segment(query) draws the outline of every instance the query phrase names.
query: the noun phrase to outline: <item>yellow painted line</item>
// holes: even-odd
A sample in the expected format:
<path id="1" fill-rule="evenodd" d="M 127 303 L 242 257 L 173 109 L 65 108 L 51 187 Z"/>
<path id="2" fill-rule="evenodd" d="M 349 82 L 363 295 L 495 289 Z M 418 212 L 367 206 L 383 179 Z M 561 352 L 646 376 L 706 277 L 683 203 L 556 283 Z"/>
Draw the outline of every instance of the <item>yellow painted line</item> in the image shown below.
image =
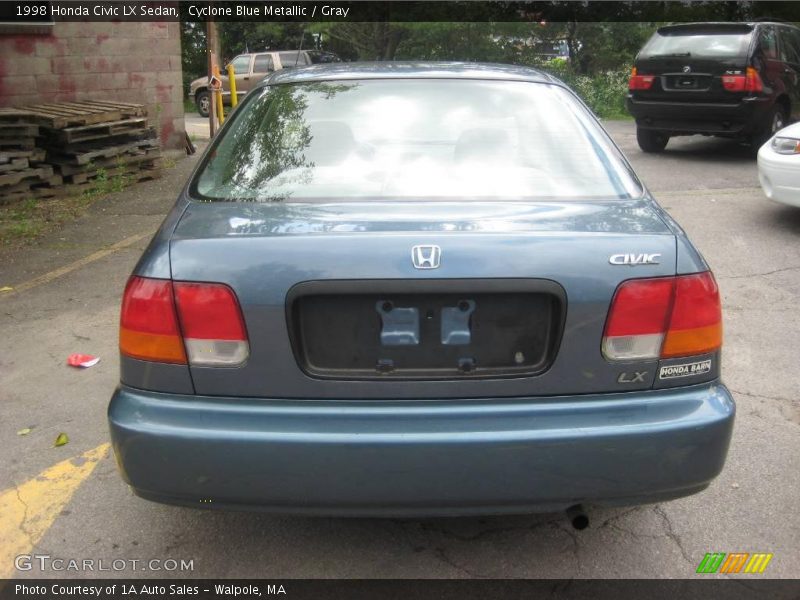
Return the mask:
<path id="1" fill-rule="evenodd" d="M 13 295 L 50 282 L 60 277 L 125 248 L 153 235 L 155 233 L 155 229 L 149 231 L 131 236 L 101 250 L 95 252 L 78 260 L 64 266 L 21 283 L 13 286 L 12 290 L 0 292 L 0 298 L 5 297 L 9 297 Z"/>
<path id="2" fill-rule="evenodd" d="M 21 554 L 30 554 L 70 500 L 77 489 L 91 474 L 100 460 L 105 458 L 111 444 L 105 443 L 77 457 L 63 461 L 43 471 L 39 475 L 20 485 L 0 492 L 0 579 L 10 578 L 15 571 L 15 557 Z"/>

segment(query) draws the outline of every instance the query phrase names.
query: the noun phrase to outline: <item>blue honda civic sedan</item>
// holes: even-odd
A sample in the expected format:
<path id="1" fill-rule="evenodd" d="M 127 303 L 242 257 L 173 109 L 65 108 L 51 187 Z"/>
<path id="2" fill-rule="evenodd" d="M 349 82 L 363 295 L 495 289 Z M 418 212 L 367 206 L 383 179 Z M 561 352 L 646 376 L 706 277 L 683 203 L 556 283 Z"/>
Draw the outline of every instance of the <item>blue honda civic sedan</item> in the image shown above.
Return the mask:
<path id="1" fill-rule="evenodd" d="M 736 407 L 720 378 L 721 314 L 719 290 L 709 267 L 676 222 L 656 203 L 589 109 L 561 82 L 539 71 L 512 66 L 444 63 L 342 63 L 276 72 L 245 98 L 212 142 L 125 286 L 120 325 L 121 382 L 108 407 L 112 439 L 121 474 L 137 495 L 154 501 L 206 508 L 251 508 L 296 514 L 413 516 L 515 513 L 656 502 L 700 492 L 721 472 L 728 449 Z"/>

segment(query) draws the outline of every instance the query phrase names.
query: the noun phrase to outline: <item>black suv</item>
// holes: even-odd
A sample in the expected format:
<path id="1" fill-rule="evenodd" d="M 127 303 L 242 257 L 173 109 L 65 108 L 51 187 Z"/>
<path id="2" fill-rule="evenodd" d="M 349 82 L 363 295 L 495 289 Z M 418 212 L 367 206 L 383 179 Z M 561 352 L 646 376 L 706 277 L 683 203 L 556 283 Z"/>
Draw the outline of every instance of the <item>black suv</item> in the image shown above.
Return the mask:
<path id="1" fill-rule="evenodd" d="M 747 139 L 757 148 L 775 132 L 800 115 L 800 29 L 789 24 L 770 22 L 749 23 L 699 23 L 672 25 L 659 28 L 637 55 L 630 79 L 626 106 L 636 120 L 638 145 L 646 152 L 661 152 L 671 136 L 698 134 Z"/>

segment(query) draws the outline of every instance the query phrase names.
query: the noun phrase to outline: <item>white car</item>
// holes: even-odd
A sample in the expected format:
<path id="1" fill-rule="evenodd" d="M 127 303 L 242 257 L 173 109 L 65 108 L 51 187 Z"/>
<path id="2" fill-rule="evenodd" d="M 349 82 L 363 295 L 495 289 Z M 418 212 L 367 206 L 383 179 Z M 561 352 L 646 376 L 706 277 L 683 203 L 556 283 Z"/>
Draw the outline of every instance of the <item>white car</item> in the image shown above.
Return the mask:
<path id="1" fill-rule="evenodd" d="M 792 206 L 800 207 L 800 121 L 780 130 L 766 143 L 760 149 L 757 156 L 759 181 L 765 194 L 769 199 Z"/>

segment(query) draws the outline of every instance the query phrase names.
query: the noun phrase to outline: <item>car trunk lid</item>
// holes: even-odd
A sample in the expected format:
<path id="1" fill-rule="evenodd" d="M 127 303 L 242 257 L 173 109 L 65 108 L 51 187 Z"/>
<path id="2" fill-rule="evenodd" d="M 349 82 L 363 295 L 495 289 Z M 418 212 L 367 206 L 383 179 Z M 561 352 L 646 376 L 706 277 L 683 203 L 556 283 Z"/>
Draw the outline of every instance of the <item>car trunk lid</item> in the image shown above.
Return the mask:
<path id="1" fill-rule="evenodd" d="M 622 365 L 609 363 L 601 355 L 601 339 L 609 305 L 619 283 L 629 278 L 675 275 L 675 238 L 650 200 L 595 202 L 485 202 L 233 203 L 190 203 L 171 240 L 172 275 L 174 280 L 223 282 L 238 295 L 249 336 L 250 359 L 240 368 L 191 367 L 197 394 L 282 398 L 422 398 L 526 396 L 642 389 L 652 386 L 657 361 Z M 423 263 L 439 248 L 438 268 L 421 268 L 413 248 L 421 246 Z M 635 368 L 645 377 L 622 377 Z"/>

